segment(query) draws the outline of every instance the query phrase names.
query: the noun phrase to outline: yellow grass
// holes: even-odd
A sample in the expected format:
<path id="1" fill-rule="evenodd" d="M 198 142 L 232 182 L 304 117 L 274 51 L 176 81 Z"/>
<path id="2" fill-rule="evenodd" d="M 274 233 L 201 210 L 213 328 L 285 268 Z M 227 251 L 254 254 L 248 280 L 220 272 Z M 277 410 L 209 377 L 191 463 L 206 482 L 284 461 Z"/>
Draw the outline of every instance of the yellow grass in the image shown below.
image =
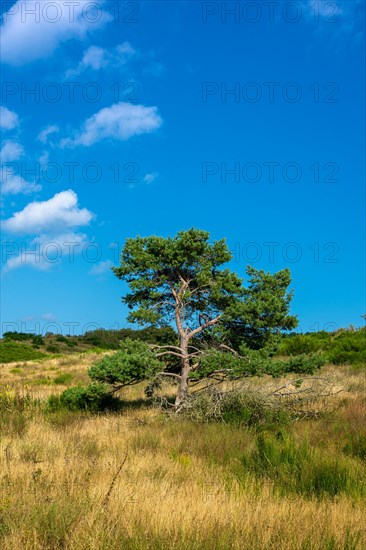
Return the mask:
<path id="1" fill-rule="evenodd" d="M 320 549 L 353 549 L 366 547 L 366 503 L 343 496 L 318 500 L 295 495 L 282 497 L 274 493 L 272 483 L 248 477 L 238 477 L 234 453 L 253 444 L 253 436 L 249 430 L 217 424 L 201 425 L 168 420 L 156 411 L 145 408 L 136 409 L 132 407 L 119 414 L 88 416 L 71 413 L 45 416 L 36 410 L 23 431 L 2 435 L 0 442 L 0 547 L 5 550 L 49 549 L 92 550 L 155 549 L 271 549 L 275 550 Z M 76 382 L 87 382 L 86 369 L 95 358 L 87 354 L 24 365 L 22 378 L 10 371 L 16 367 L 13 363 L 1 367 L 3 384 L 20 389 L 27 385 L 34 396 L 43 398 L 63 390 L 64 386 L 48 385 L 33 385 L 34 381 L 46 375 L 52 380 L 60 373 L 71 372 Z M 355 414 L 359 423 L 365 412 L 365 374 L 328 366 L 321 374 L 333 377 L 346 390 L 336 398 L 350 415 Z M 131 400 L 142 396 L 141 388 L 132 388 L 127 394 Z M 321 433 L 316 426 L 312 437 L 321 439 Z M 256 380 L 255 384 L 268 384 L 268 380 Z M 310 431 L 315 424 L 314 420 L 306 425 Z M 283 380 L 275 380 L 275 387 L 280 386 Z M 304 428 L 299 425 L 294 428 L 300 433 Z"/>

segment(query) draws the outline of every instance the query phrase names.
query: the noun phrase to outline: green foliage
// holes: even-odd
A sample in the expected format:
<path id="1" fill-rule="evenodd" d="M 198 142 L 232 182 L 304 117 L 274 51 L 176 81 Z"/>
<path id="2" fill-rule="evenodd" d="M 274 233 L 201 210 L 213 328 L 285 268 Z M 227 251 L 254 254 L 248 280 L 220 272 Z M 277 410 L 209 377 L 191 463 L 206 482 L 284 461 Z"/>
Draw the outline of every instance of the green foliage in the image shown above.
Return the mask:
<path id="1" fill-rule="evenodd" d="M 95 412 L 109 410 L 117 410 L 120 405 L 120 401 L 111 395 L 110 388 L 107 384 L 93 383 L 86 387 L 73 387 L 66 390 L 60 395 L 60 404 L 61 406 L 71 410 L 85 410 Z M 55 404 L 54 401 L 49 403 L 51 407 L 55 408 Z"/>
<path id="2" fill-rule="evenodd" d="M 227 269 L 219 270 L 220 266 L 230 261 L 232 256 L 224 239 L 210 244 L 209 233 L 192 227 L 187 231 L 180 231 L 174 238 L 152 237 L 127 239 L 121 255 L 121 266 L 113 269 L 116 276 L 128 282 L 131 292 L 122 299 L 132 311 L 129 316 L 129 321 L 141 324 L 165 325 L 175 318 L 175 310 L 176 304 L 173 298 L 173 292 L 179 292 L 182 286 L 182 280 L 186 281 L 187 285 L 180 295 L 180 307 L 185 309 L 185 321 L 187 325 L 197 326 L 202 315 L 214 317 L 233 304 L 242 293 L 242 280 Z"/>
<path id="3" fill-rule="evenodd" d="M 287 290 L 291 282 L 290 269 L 285 269 L 273 274 L 248 266 L 246 271 L 249 278 L 249 284 L 243 294 L 243 299 L 233 304 L 226 313 L 223 320 L 226 335 L 234 347 L 238 347 L 243 342 L 252 349 L 260 349 L 269 344 L 273 345 L 278 341 L 278 336 L 283 332 L 291 330 L 297 326 L 298 322 L 297 318 L 289 314 L 293 293 Z"/>
<path id="4" fill-rule="evenodd" d="M 46 346 L 46 351 L 52 353 L 59 353 L 60 351 L 60 347 L 58 345 L 54 344 L 50 344 Z"/>
<path id="5" fill-rule="evenodd" d="M 319 497 L 327 496 L 334 497 L 340 494 L 346 494 L 356 497 L 364 496 L 366 492 L 366 479 L 363 471 L 354 461 L 344 458 L 329 456 L 327 451 L 314 448 L 306 439 L 298 444 L 292 436 L 282 431 L 276 435 L 267 433 L 261 433 L 257 436 L 256 447 L 250 454 L 243 457 L 242 461 L 245 471 L 254 473 L 260 478 L 273 480 L 275 491 L 283 495 L 290 493 L 295 493 L 310 497 Z"/>
<path id="6" fill-rule="evenodd" d="M 46 357 L 46 355 L 36 350 L 27 344 L 19 343 L 11 338 L 12 339 L 5 339 L 0 342 L 0 363 L 6 363 L 18 361 L 25 361 L 38 360 L 42 359 Z"/>
<path id="7" fill-rule="evenodd" d="M 76 347 L 78 345 L 77 341 L 69 339 L 67 339 L 66 343 L 67 347 L 71 348 L 72 347 Z"/>
<path id="8" fill-rule="evenodd" d="M 221 375 L 232 379 L 253 376 L 257 376 L 270 375 L 275 377 L 284 375 L 289 373 L 306 374 L 312 374 L 323 365 L 325 361 L 322 355 L 317 354 L 296 356 L 287 360 L 273 359 L 270 352 L 267 347 L 260 350 L 253 350 L 243 345 L 240 348 L 240 354 L 236 355 L 232 353 L 215 350 L 211 350 L 205 353 L 201 360 L 200 368 L 190 374 L 191 379 L 198 379 L 208 377 L 220 373 Z"/>
<path id="9" fill-rule="evenodd" d="M 69 340 L 68 339 L 68 338 L 60 334 L 58 334 L 57 336 L 56 334 L 55 340 L 58 342 L 65 343 L 67 344 Z"/>
<path id="10" fill-rule="evenodd" d="M 23 341 L 32 340 L 36 335 L 37 334 L 31 333 L 25 333 L 14 331 L 8 331 L 3 334 L 4 339 L 8 340 L 19 341 Z"/>
<path id="11" fill-rule="evenodd" d="M 286 361 L 284 360 L 272 360 L 267 374 L 271 374 L 273 376 L 282 376 L 289 373 L 304 374 L 309 375 L 314 373 L 318 369 L 325 364 L 325 359 L 323 355 L 319 354 L 312 354 L 311 356 L 303 355 L 292 358 Z"/>
<path id="12" fill-rule="evenodd" d="M 335 364 L 343 364 L 366 365 L 366 328 L 361 328 L 357 330 L 343 330 L 331 333 L 323 331 L 319 332 L 303 334 L 295 334 L 284 338 L 277 353 L 283 355 L 292 355 L 294 356 L 302 354 L 323 351 L 328 361 Z"/>
<path id="13" fill-rule="evenodd" d="M 64 385 L 70 383 L 73 379 L 73 375 L 69 373 L 63 373 L 59 375 L 54 379 L 54 384 L 59 385 Z"/>
<path id="14" fill-rule="evenodd" d="M 329 361 L 335 364 L 349 364 L 366 366 L 366 328 L 355 331 L 342 332 L 333 339 L 333 345 L 328 354 Z"/>
<path id="15" fill-rule="evenodd" d="M 107 355 L 97 362 L 89 369 L 88 373 L 91 379 L 97 381 L 104 382 L 113 386 L 126 385 L 132 384 L 148 378 L 160 371 L 164 370 L 164 364 L 158 360 L 145 342 L 128 338 L 121 342 L 121 349 L 111 355 Z"/>
<path id="16" fill-rule="evenodd" d="M 40 335 L 34 335 L 32 339 L 32 344 L 35 346 L 41 346 L 45 344 L 45 342 L 44 338 Z"/>
<path id="17" fill-rule="evenodd" d="M 176 344 L 176 334 L 170 326 L 158 328 L 154 327 L 150 327 L 140 330 L 127 329 L 111 330 L 100 329 L 88 332 L 81 337 L 83 342 L 103 349 L 119 349 L 121 341 L 127 338 L 135 340 L 139 340 L 153 344 Z"/>

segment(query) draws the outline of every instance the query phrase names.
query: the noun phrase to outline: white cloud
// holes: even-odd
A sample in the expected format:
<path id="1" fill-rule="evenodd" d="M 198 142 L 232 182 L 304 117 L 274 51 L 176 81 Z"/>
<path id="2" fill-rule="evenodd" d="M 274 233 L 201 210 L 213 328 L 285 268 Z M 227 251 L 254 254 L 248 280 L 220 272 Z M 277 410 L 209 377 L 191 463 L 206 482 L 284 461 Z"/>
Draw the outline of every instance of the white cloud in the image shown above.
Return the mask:
<path id="1" fill-rule="evenodd" d="M 55 315 L 51 313 L 44 313 L 46 314 L 42 314 L 41 317 L 42 320 L 52 321 L 56 321 L 57 319 Z"/>
<path id="2" fill-rule="evenodd" d="M 66 74 L 67 78 L 77 75 L 88 69 L 91 69 L 95 71 L 109 67 L 117 68 L 124 65 L 134 56 L 136 52 L 129 42 L 125 42 L 111 49 L 107 49 L 96 46 L 90 46 L 84 53 L 83 57 L 78 66 L 74 69 L 69 70 Z"/>
<path id="3" fill-rule="evenodd" d="M 8 140 L 3 143 L 0 154 L 1 161 L 5 163 L 8 162 L 12 162 L 17 160 L 24 154 L 24 150 L 22 145 L 16 142 Z"/>
<path id="4" fill-rule="evenodd" d="M 14 112 L 3 106 L 0 106 L 0 128 L 6 130 L 11 130 L 15 128 L 19 125 L 19 122 L 18 115 Z"/>
<path id="5" fill-rule="evenodd" d="M 48 164 L 49 160 L 49 152 L 47 151 L 43 151 L 43 153 L 39 156 L 38 161 L 42 168 L 47 164 Z"/>
<path id="6" fill-rule="evenodd" d="M 152 172 L 154 173 L 149 173 L 144 176 L 143 181 L 148 184 L 152 183 L 158 176 L 159 174 L 156 172 Z"/>
<path id="7" fill-rule="evenodd" d="M 56 125 L 49 125 L 43 130 L 38 134 L 37 139 L 43 143 L 46 144 L 48 140 L 48 137 L 53 134 L 59 132 L 60 128 Z"/>
<path id="8" fill-rule="evenodd" d="M 90 270 L 90 274 L 95 275 L 102 275 L 107 272 L 109 272 L 112 266 L 113 266 L 113 262 L 109 260 L 105 260 L 107 261 L 102 261 L 91 268 L 93 269 Z"/>
<path id="9" fill-rule="evenodd" d="M 4 273 L 22 267 L 29 266 L 41 271 L 48 271 L 58 263 L 67 258 L 73 264 L 75 254 L 80 254 L 87 243 L 87 238 L 85 234 L 71 232 L 61 234 L 51 235 L 43 234 L 33 239 L 28 243 L 20 243 L 18 248 L 19 252 L 5 262 Z M 45 314 L 42 318 L 47 320 Z"/>
<path id="10" fill-rule="evenodd" d="M 49 200 L 40 202 L 35 201 L 30 203 L 21 211 L 14 213 L 12 217 L 2 222 L 4 230 L 10 233 L 19 234 L 27 234 L 47 232 L 57 233 L 61 230 L 73 228 L 89 224 L 94 215 L 85 208 L 80 209 L 78 206 L 78 198 L 75 192 L 71 190 L 67 190 L 57 194 Z"/>
<path id="11" fill-rule="evenodd" d="M 5 171 L 5 167 L 3 167 L 1 177 L 1 191 L 3 195 L 29 194 L 42 190 L 42 186 L 34 182 L 29 182 L 25 180 L 19 175 L 15 174 L 15 172 L 11 169 L 9 172 Z"/>
<path id="12" fill-rule="evenodd" d="M 122 102 L 111 105 L 111 107 L 104 108 L 86 120 L 80 131 L 75 133 L 74 138 L 67 138 L 61 141 L 61 147 L 69 146 L 73 147 L 79 145 L 86 146 L 90 146 L 104 139 L 111 138 L 123 141 L 127 140 L 133 136 L 152 132 L 158 129 L 162 125 L 162 120 L 157 111 L 157 107 L 146 107 L 142 105 L 136 105 L 129 103 Z"/>
<path id="13" fill-rule="evenodd" d="M 71 2 L 63 0 L 54 0 L 50 2 L 41 2 L 33 0 L 18 0 L 3 16 L 3 22 L 1 29 L 0 47 L 2 52 L 2 61 L 10 65 L 19 66 L 41 59 L 49 57 L 61 43 L 72 38 L 82 40 L 91 32 L 102 27 L 108 22 L 112 20 L 112 15 L 102 8 L 106 0 L 99 0 L 99 2 Z"/>
<path id="14" fill-rule="evenodd" d="M 3 195 L 30 194 L 41 190 L 42 186 L 35 182 L 29 182 L 15 172 L 14 168 L 10 165 L 6 166 L 5 164 L 1 168 L 1 191 Z M 16 142 L 8 140 L 3 143 L 0 154 L 1 159 L 3 163 L 10 163 L 17 161 L 25 153 L 22 145 Z"/>

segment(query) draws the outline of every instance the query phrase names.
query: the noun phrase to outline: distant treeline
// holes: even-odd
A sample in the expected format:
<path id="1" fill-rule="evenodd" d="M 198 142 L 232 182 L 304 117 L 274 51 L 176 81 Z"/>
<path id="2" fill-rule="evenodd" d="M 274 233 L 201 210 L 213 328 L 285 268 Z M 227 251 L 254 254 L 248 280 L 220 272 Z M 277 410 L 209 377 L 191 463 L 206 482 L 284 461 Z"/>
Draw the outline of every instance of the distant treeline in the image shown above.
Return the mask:
<path id="1" fill-rule="evenodd" d="M 30 333 L 14 332 L 6 332 L 1 342 L 0 349 L 0 362 L 35 360 L 47 357 L 48 354 L 60 354 L 82 352 L 94 349 L 105 350 L 117 350 L 124 339 L 128 338 L 154 344 L 162 345 L 166 344 L 175 345 L 178 337 L 170 326 L 161 328 L 151 327 L 139 330 L 129 329 L 112 330 L 104 329 L 99 329 L 77 336 L 48 333 L 44 336 Z M 328 332 L 322 331 L 302 334 L 292 333 L 283 337 L 277 355 L 284 356 L 296 356 L 305 354 L 322 353 L 327 361 L 337 365 L 342 364 L 366 365 L 366 327 L 356 329 L 341 329 L 334 332 Z"/>

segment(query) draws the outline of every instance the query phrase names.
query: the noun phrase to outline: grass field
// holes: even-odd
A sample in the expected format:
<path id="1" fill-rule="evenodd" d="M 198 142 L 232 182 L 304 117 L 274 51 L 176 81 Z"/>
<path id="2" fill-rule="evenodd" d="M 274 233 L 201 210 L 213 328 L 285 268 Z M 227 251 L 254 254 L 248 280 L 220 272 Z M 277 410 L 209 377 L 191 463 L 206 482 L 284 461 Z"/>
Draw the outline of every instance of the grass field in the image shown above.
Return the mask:
<path id="1" fill-rule="evenodd" d="M 256 428 L 233 424 L 213 423 L 196 423 L 172 418 L 148 406 L 141 386 L 135 386 L 122 394 L 125 404 L 121 412 L 95 415 L 79 412 L 48 410 L 45 399 L 73 385 L 88 383 L 87 367 L 99 356 L 87 353 L 34 361 L 1 365 L 0 416 L 0 547 L 6 550 L 23 549 L 211 549 L 361 549 L 366 547 L 366 369 L 357 367 L 326 365 L 315 377 L 326 378 L 332 386 L 333 397 L 319 397 L 311 406 L 318 411 L 318 416 L 285 424 Z M 278 388 L 287 380 L 264 378 L 249 381 L 254 388 Z"/>

